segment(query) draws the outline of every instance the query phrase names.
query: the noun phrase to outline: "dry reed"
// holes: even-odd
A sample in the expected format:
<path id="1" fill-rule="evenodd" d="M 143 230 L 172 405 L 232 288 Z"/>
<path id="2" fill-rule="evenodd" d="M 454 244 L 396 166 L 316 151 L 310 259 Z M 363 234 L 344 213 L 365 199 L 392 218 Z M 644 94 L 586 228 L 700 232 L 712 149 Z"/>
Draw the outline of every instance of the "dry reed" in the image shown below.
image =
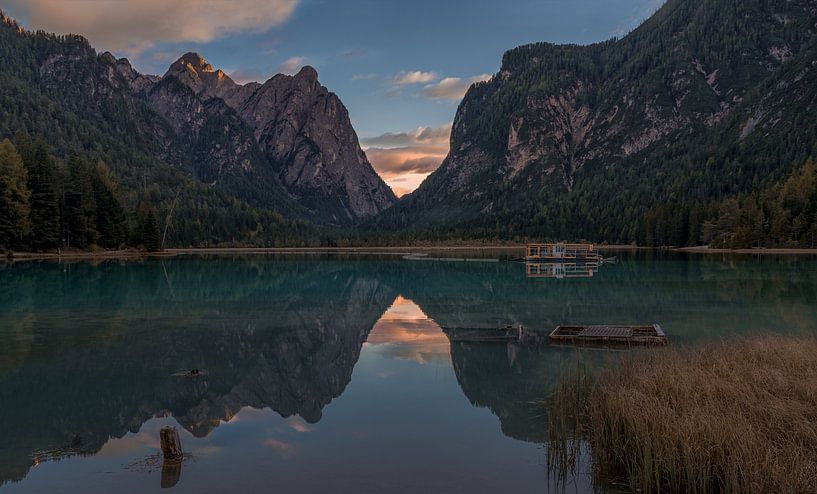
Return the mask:
<path id="1" fill-rule="evenodd" d="M 715 492 L 740 493 L 787 492 L 796 493 L 817 492 L 817 339 L 769 336 L 700 346 L 681 350 L 665 349 L 642 352 L 602 371 L 593 379 L 584 368 L 561 380 L 548 403 L 550 433 L 548 459 L 550 466 L 562 475 L 570 472 L 582 442 L 590 444 L 596 478 L 605 480 L 626 482 L 634 492 Z"/>

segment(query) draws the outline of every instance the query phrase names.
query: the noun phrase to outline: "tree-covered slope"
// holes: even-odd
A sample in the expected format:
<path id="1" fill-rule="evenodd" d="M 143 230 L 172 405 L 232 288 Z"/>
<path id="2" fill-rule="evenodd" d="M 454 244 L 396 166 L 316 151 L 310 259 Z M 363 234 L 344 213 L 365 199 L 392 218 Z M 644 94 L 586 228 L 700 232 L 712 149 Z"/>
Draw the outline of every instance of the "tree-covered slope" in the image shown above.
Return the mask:
<path id="1" fill-rule="evenodd" d="M 220 186 L 204 182 L 198 170 L 220 166 L 217 159 L 201 160 L 202 141 L 213 147 L 242 133 L 252 139 L 252 133 L 238 125 L 216 132 L 208 130 L 220 126 L 231 116 L 222 109 L 213 112 L 204 123 L 204 130 L 197 139 L 188 142 L 129 88 L 134 83 L 125 78 L 110 55 L 97 55 L 84 38 L 27 32 L 6 16 L 0 23 L 0 138 L 10 138 L 22 131 L 44 139 L 65 169 L 70 152 L 80 152 L 90 161 L 103 161 L 112 168 L 128 210 L 133 211 L 142 199 L 157 205 L 163 229 L 168 222 L 166 246 L 235 244 L 270 245 L 306 242 L 315 235 L 313 228 L 294 220 L 304 217 L 305 212 L 282 187 L 246 174 L 222 173 Z"/>
<path id="2" fill-rule="evenodd" d="M 0 140 L 13 137 L 19 132 L 43 138 L 63 169 L 73 151 L 89 162 L 102 161 L 111 167 L 128 210 L 134 210 L 140 201 L 147 200 L 157 205 L 161 226 L 169 225 L 167 246 L 230 244 L 275 245 L 317 241 L 317 229 L 304 222 L 347 226 L 389 207 L 396 199 L 365 158 L 341 101 L 318 82 L 314 69 L 303 70 L 304 77 L 277 76 L 264 84 L 237 85 L 220 71 L 215 71 L 196 54 L 185 54 L 163 77 L 139 74 L 126 59 L 117 59 L 109 53 L 98 54 L 83 37 L 27 31 L 0 12 Z M 221 93 L 201 83 L 212 78 Z M 292 132 L 268 132 L 281 127 Z M 252 109 L 266 108 L 264 116 Z M 192 56 L 200 62 L 188 63 Z"/>
<path id="3" fill-rule="evenodd" d="M 419 189 L 371 223 L 373 228 L 430 229 L 442 235 L 556 238 L 581 238 L 606 242 L 695 243 L 701 241 L 700 224 L 713 213 L 721 200 L 781 181 L 817 152 L 817 6 L 806 0 L 670 0 L 641 26 L 622 39 L 586 46 L 533 43 L 506 52 L 499 72 L 489 81 L 472 86 L 459 106 L 452 131 L 450 155 Z M 662 225 L 646 221 L 661 208 Z"/>

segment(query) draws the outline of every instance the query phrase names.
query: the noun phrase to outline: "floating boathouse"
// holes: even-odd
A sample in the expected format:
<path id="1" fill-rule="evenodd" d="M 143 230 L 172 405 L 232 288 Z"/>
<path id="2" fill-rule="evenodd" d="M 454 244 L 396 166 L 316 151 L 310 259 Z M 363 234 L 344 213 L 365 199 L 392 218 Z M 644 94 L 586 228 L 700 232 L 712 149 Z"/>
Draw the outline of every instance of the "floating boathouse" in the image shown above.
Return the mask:
<path id="1" fill-rule="evenodd" d="M 593 244 L 575 243 L 540 243 L 535 244 L 527 244 L 526 251 L 525 260 L 529 262 L 555 262 L 562 261 L 585 262 L 598 262 L 602 260 L 601 256 L 595 249 Z"/>

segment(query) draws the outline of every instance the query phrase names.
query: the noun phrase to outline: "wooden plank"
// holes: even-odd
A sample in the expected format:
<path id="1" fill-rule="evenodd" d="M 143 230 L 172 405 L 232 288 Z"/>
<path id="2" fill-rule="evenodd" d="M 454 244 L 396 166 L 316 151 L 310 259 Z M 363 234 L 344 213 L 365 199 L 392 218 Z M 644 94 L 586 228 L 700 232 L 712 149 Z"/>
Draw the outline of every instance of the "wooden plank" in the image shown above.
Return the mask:
<path id="1" fill-rule="evenodd" d="M 586 326 L 578 335 L 578 337 L 614 337 L 631 338 L 633 335 L 633 330 L 631 327 L 613 326 Z"/>

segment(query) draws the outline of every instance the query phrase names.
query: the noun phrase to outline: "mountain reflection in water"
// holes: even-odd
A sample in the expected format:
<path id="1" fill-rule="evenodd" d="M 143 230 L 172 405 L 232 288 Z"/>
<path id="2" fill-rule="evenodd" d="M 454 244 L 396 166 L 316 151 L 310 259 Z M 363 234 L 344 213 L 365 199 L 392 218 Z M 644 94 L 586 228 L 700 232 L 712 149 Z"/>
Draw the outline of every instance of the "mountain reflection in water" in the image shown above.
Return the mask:
<path id="1" fill-rule="evenodd" d="M 374 351 L 393 358 L 409 360 L 422 364 L 437 360 L 450 361 L 450 356 L 448 339 L 441 329 L 433 320 L 429 319 L 415 303 L 399 295 L 394 302 L 375 324 L 367 339 L 366 344 L 372 346 Z"/>
<path id="2" fill-rule="evenodd" d="M 403 455 L 409 455 L 419 470 L 425 460 L 448 462 L 447 487 L 467 485 L 455 472 L 479 479 L 485 465 L 505 460 L 519 483 L 534 471 L 545 482 L 542 462 L 531 467 L 516 461 L 532 454 L 492 436 L 479 409 L 487 409 L 505 436 L 536 445 L 547 440 L 544 420 L 530 402 L 544 397 L 558 372 L 576 361 L 575 351 L 537 344 L 450 342 L 439 327 L 500 327 L 510 324 L 547 330 L 557 324 L 661 322 L 676 342 L 722 337 L 726 332 L 814 331 L 816 271 L 785 263 L 725 263 L 673 258 L 652 262 L 629 258 L 589 279 L 547 280 L 526 278 L 524 264 L 420 262 L 359 256 L 341 259 L 265 258 L 176 259 L 163 261 L 89 264 L 25 263 L 0 268 L 0 484 L 24 479 L 33 466 L 50 459 L 92 454 L 98 462 L 116 459 L 116 472 L 134 452 L 155 451 L 161 425 L 181 425 L 183 445 L 214 475 L 218 470 L 205 459 L 235 447 L 235 440 L 286 461 L 305 461 L 304 470 L 332 451 L 395 458 L 394 470 L 382 474 L 393 481 L 412 472 Z M 284 477 L 304 483 L 317 482 L 289 469 Z M 425 443 L 414 443 L 410 434 L 426 434 Z M 359 449 L 350 449 L 349 438 L 361 441 Z M 200 376 L 184 375 L 193 368 L 203 370 Z M 332 420 L 321 420 L 330 408 Z"/>

